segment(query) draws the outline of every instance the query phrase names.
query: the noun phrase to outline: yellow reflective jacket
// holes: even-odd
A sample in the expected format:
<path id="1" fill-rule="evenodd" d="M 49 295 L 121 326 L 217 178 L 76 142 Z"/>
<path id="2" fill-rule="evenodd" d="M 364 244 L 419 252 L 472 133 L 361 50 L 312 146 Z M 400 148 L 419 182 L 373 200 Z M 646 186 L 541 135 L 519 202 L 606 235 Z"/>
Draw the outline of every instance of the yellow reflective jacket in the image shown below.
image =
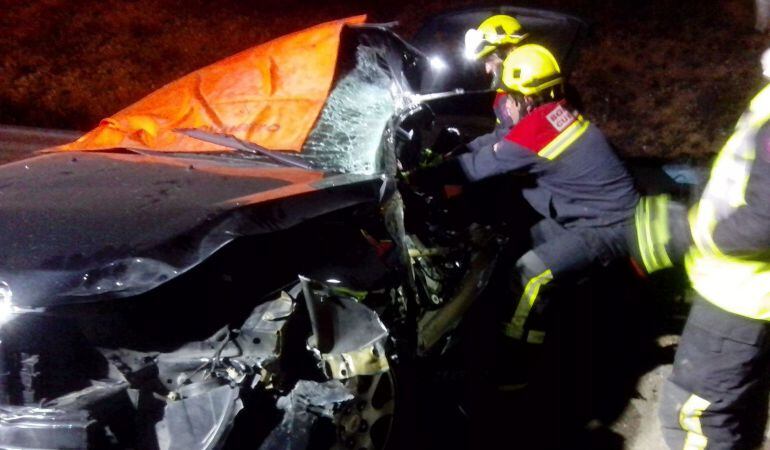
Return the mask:
<path id="1" fill-rule="evenodd" d="M 741 208 L 751 207 L 746 203 L 746 193 L 752 167 L 757 156 L 757 133 L 770 119 L 770 85 L 761 91 L 752 101 L 749 108 L 740 119 L 733 134 L 722 149 L 713 166 L 709 181 L 700 200 L 690 211 L 690 222 L 693 244 L 685 258 L 686 269 L 695 290 L 704 298 L 722 309 L 746 317 L 770 321 L 770 259 L 767 252 L 758 252 L 752 255 L 730 256 L 720 249 L 713 239 L 716 226 Z M 760 200 L 770 202 L 769 198 Z"/>

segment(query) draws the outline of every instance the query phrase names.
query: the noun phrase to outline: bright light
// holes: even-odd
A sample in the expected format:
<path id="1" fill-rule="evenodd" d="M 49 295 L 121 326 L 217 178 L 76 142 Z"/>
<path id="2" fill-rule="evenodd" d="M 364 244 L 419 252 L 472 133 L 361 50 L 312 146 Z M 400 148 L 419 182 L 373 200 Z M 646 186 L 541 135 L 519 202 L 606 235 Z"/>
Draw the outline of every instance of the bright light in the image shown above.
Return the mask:
<path id="1" fill-rule="evenodd" d="M 484 41 L 484 37 L 483 33 L 476 29 L 471 29 L 466 32 L 465 39 L 465 48 L 464 54 L 467 59 L 471 60 L 475 60 L 477 52 L 480 50 L 481 45 Z"/>
<path id="2" fill-rule="evenodd" d="M 761 63 L 764 77 L 769 78 L 770 78 L 770 47 L 763 52 L 763 53 L 761 57 Z"/>
<path id="3" fill-rule="evenodd" d="M 434 71 L 441 72 L 447 69 L 449 67 L 448 66 L 445 61 L 441 58 L 437 56 L 430 56 L 429 60 L 431 67 Z"/>
<path id="4" fill-rule="evenodd" d="M 336 279 L 327 279 L 326 282 L 330 284 L 340 284 L 341 282 L 340 280 Z"/>
<path id="5" fill-rule="evenodd" d="M 12 301 L 12 292 L 8 284 L 4 281 L 0 281 L 0 326 L 1 326 L 10 321 L 13 317 L 15 312 Z"/>
<path id="6" fill-rule="evenodd" d="M 400 97 L 403 90 L 395 81 L 392 81 L 390 87 L 390 91 L 391 97 L 395 98 Z"/>

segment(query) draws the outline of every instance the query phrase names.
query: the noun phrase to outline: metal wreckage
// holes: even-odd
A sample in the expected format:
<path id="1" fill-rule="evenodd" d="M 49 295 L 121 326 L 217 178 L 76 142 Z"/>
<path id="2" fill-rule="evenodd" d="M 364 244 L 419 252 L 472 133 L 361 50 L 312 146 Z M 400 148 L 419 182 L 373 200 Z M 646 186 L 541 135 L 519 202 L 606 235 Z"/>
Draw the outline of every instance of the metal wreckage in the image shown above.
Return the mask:
<path id="1" fill-rule="evenodd" d="M 463 31 L 493 13 L 515 13 L 532 35 L 568 60 L 586 25 L 573 17 L 526 8 L 475 9 L 436 17 L 408 44 L 385 26 L 340 21 L 334 24 L 336 34 L 319 27 L 259 47 L 273 66 L 280 45 L 310 39 L 316 48 L 321 31 L 334 39 L 327 89 L 320 101 L 304 103 L 292 110 L 274 92 L 310 83 L 317 89 L 318 74 L 300 67 L 280 81 L 281 67 L 268 67 L 259 82 L 262 89 L 270 77 L 271 92 L 257 99 L 260 123 L 227 125 L 233 116 L 240 121 L 246 108 L 226 111 L 228 102 L 203 104 L 201 92 L 213 85 L 228 90 L 200 73 L 162 89 L 190 103 L 177 118 L 160 96 L 128 108 L 73 144 L 0 167 L 0 316 L 0 448 L 150 448 L 173 449 L 253 448 L 272 449 L 337 448 L 386 449 L 394 427 L 399 426 L 398 367 L 438 349 L 488 282 L 504 237 L 491 223 L 473 221 L 448 203 L 417 193 L 398 181 L 397 173 L 417 167 L 427 147 L 447 147 L 489 129 L 492 92 L 479 68 L 461 61 Z M 269 140 L 269 132 L 289 129 L 283 143 Z M 309 124 L 295 151 L 288 151 L 303 124 Z M 179 93 L 189 81 L 196 93 L 188 98 Z M 317 103 L 318 114 L 306 114 Z"/>

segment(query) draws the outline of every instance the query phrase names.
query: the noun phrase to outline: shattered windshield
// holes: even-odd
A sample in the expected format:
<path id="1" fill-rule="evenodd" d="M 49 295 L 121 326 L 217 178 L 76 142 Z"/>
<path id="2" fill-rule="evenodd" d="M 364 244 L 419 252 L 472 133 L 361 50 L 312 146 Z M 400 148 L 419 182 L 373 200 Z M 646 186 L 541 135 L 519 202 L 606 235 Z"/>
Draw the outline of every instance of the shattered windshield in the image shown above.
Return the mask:
<path id="1" fill-rule="evenodd" d="M 319 169 L 348 173 L 360 173 L 369 174 L 376 170 L 377 153 L 383 132 L 395 109 L 393 100 L 390 93 L 391 79 L 379 59 L 377 49 L 360 45 L 356 51 L 356 67 L 338 82 L 330 94 L 315 127 L 308 137 L 302 149 L 301 157 Z"/>
<path id="2" fill-rule="evenodd" d="M 381 50 L 367 46 L 359 46 L 356 50 L 356 66 L 341 78 L 329 95 L 314 127 L 303 145 L 301 153 L 273 151 L 230 135 L 213 133 L 197 129 L 180 129 L 174 130 L 191 137 L 227 147 L 237 151 L 236 155 L 229 153 L 213 155 L 195 155 L 199 158 L 227 158 L 257 160 L 268 163 L 302 167 L 334 172 L 361 174 L 371 174 L 377 170 L 377 157 L 383 132 L 396 107 L 392 89 L 393 82 L 384 66 Z"/>

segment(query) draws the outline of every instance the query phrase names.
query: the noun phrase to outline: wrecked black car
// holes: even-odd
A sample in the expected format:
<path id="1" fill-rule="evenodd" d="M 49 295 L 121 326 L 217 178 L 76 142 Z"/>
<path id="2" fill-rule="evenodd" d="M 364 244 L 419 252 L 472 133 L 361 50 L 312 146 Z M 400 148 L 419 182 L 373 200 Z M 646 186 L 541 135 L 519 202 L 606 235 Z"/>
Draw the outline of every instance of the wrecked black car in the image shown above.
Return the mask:
<path id="1" fill-rule="evenodd" d="M 184 146 L 167 153 L 126 146 L 95 151 L 54 151 L 0 167 L 0 447 L 7 448 L 159 448 L 163 449 L 262 448 L 387 448 L 404 410 L 398 403 L 398 367 L 440 348 L 488 281 L 506 234 L 496 228 L 496 220 L 479 220 L 398 182 L 398 173 L 415 168 L 428 146 L 471 138 L 491 128 L 491 91 L 480 69 L 460 60 L 463 32 L 493 12 L 515 13 L 530 31 L 568 61 L 585 25 L 571 16 L 524 9 L 472 10 L 435 18 L 409 44 L 384 26 L 360 24 L 343 26 L 331 90 L 299 153 L 271 151 L 217 129 L 176 129 L 177 133 L 223 146 L 221 152 L 188 152 Z"/>

